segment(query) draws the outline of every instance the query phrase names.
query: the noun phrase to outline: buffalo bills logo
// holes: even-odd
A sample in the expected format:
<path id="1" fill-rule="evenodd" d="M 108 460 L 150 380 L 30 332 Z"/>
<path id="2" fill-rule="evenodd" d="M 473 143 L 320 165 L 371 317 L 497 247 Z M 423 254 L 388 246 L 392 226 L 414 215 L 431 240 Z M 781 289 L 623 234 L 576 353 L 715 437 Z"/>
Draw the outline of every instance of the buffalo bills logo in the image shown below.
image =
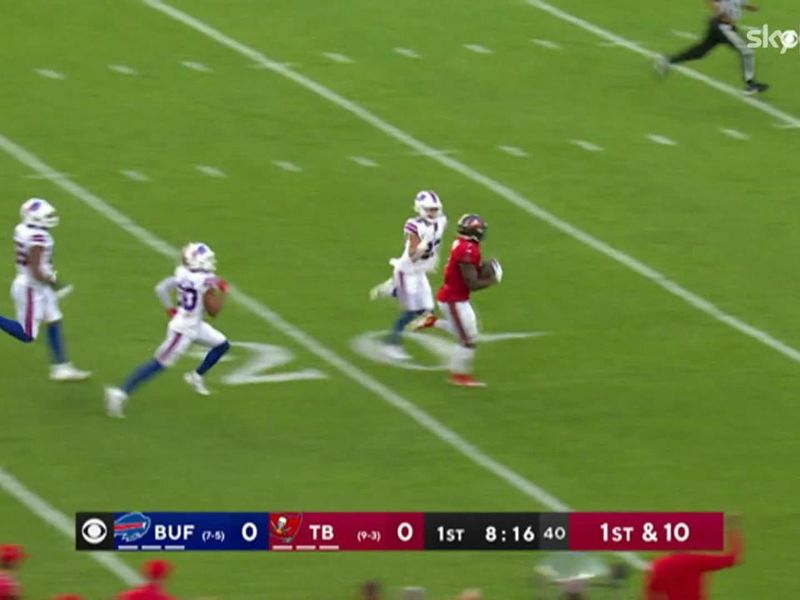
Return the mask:
<path id="1" fill-rule="evenodd" d="M 33 202 L 28 206 L 28 210 L 32 212 L 38 210 L 41 206 L 41 202 L 37 200 Z"/>
<path id="2" fill-rule="evenodd" d="M 285 543 L 289 543 L 298 534 L 302 520 L 302 514 L 298 513 L 270 513 L 270 534 Z"/>
<path id="3" fill-rule="evenodd" d="M 114 525 L 114 537 L 121 537 L 124 542 L 129 543 L 137 541 L 146 535 L 150 528 L 152 520 L 141 513 L 136 512 L 134 513 L 128 513 L 115 520 Z"/>

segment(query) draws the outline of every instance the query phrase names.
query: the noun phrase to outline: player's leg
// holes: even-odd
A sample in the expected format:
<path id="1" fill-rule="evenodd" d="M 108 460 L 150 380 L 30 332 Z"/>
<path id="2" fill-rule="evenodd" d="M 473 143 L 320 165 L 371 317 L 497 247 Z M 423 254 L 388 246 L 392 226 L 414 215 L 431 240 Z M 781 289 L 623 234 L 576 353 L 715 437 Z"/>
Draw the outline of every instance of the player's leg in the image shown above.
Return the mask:
<path id="1" fill-rule="evenodd" d="M 762 92 L 767 90 L 769 86 L 755 81 L 755 52 L 738 33 L 735 27 L 725 24 L 721 24 L 719 28 L 721 33 L 724 37 L 726 43 L 739 53 L 741 61 L 743 79 L 745 83 L 745 93 L 752 94 Z"/>
<path id="2" fill-rule="evenodd" d="M 48 288 L 42 291 L 42 297 L 44 308 L 44 320 L 47 324 L 47 341 L 51 354 L 52 362 L 50 372 L 50 379 L 56 381 L 78 381 L 87 379 L 91 376 L 91 372 L 77 369 L 68 361 L 63 339 L 62 324 L 63 316 L 60 310 L 57 297 L 53 288 Z"/>
<path id="3" fill-rule="evenodd" d="M 440 319 L 434 314 L 434 299 L 432 290 L 426 274 L 421 274 L 419 285 L 419 291 L 420 305 L 423 312 L 408 324 L 407 329 L 413 331 L 418 331 L 435 326 Z"/>
<path id="4" fill-rule="evenodd" d="M 148 381 L 175 363 L 180 356 L 189 348 L 193 341 L 193 337 L 180 333 L 168 328 L 166 338 L 156 351 L 153 359 L 141 365 L 129 375 L 122 386 L 106 388 L 105 393 L 106 406 L 109 416 L 118 417 L 124 417 L 123 410 L 129 396 L 144 383 Z"/>
<path id="5" fill-rule="evenodd" d="M 369 294 L 370 300 L 375 300 L 383 298 L 393 297 L 397 297 L 397 290 L 394 283 L 394 279 L 391 277 L 386 280 L 378 284 L 371 289 Z"/>
<path id="6" fill-rule="evenodd" d="M 420 274 L 408 273 L 399 270 L 394 273 L 394 278 L 398 291 L 398 299 L 403 310 L 394 323 L 391 331 L 386 340 L 385 351 L 388 357 L 397 360 L 406 360 L 410 357 L 401 346 L 403 332 L 410 323 L 424 312 L 420 305 L 419 293 L 420 289 L 419 280 Z"/>
<path id="7" fill-rule="evenodd" d="M 210 392 L 205 385 L 202 377 L 230 350 L 230 344 L 225 335 L 208 324 L 204 322 L 201 326 L 200 331 L 194 342 L 210 348 L 200 365 L 196 369 L 185 374 L 184 379 L 196 392 L 202 395 L 209 395 Z"/>
<path id="8" fill-rule="evenodd" d="M 656 65 L 657 71 L 662 75 L 666 73 L 670 65 L 677 64 L 702 58 L 708 54 L 714 47 L 723 42 L 718 28 L 719 23 L 716 19 L 712 19 L 709 24 L 704 37 L 701 41 L 672 56 L 663 56 L 658 59 Z"/>
<path id="9" fill-rule="evenodd" d="M 395 283 L 394 276 L 393 276 L 371 288 L 369 295 L 370 299 L 374 301 L 378 299 L 398 296 L 398 291 Z M 397 263 L 397 259 L 393 258 L 389 260 L 389 264 L 394 268 Z"/>
<path id="10" fill-rule="evenodd" d="M 16 307 L 16 320 L 9 319 L 5 317 L 0 317 L 0 329 L 17 339 L 25 343 L 29 343 L 35 340 L 38 331 L 38 323 L 42 320 L 35 321 L 35 311 L 37 310 L 35 294 L 33 288 L 28 287 L 14 281 L 11 288 L 11 295 Z"/>
<path id="11" fill-rule="evenodd" d="M 450 367 L 451 375 L 450 380 L 453 384 L 469 387 L 484 387 L 485 384 L 474 379 L 471 374 L 474 360 L 476 340 L 478 335 L 477 326 L 477 319 L 473 309 L 468 301 L 451 303 L 440 303 L 447 315 L 457 334 L 459 341 L 451 357 Z"/>

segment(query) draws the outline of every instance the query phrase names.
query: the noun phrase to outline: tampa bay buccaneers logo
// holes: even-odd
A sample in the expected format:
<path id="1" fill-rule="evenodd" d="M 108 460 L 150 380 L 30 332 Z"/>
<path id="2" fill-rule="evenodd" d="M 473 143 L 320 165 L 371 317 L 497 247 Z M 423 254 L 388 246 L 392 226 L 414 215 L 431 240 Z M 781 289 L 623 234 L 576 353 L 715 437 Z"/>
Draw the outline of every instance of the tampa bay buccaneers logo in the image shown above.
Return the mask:
<path id="1" fill-rule="evenodd" d="M 302 520 L 302 514 L 298 513 L 270 513 L 270 534 L 274 537 L 279 539 L 285 543 L 289 543 L 298 534 Z"/>

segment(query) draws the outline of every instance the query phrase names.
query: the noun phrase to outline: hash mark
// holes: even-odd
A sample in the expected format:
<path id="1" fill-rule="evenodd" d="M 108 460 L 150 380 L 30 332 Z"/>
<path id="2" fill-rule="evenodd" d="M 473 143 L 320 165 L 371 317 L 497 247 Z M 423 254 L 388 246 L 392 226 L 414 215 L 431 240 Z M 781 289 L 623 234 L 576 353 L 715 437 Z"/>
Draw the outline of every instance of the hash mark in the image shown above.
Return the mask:
<path id="1" fill-rule="evenodd" d="M 342 64 L 350 64 L 354 62 L 352 59 L 347 56 L 340 53 L 330 52 L 324 52 L 321 54 L 330 60 Z"/>
<path id="2" fill-rule="evenodd" d="M 41 68 L 39 69 L 35 69 L 35 72 L 41 76 L 49 79 L 58 80 L 62 80 L 66 79 L 66 75 L 63 74 L 54 70 Z"/>
<path id="3" fill-rule="evenodd" d="M 554 42 L 548 40 L 540 39 L 532 39 L 531 41 L 536 44 L 545 48 L 556 50 L 560 50 L 562 47 L 558 44 Z"/>
<path id="4" fill-rule="evenodd" d="M 109 69 L 115 72 L 126 75 L 132 76 L 139 74 L 136 70 L 126 65 L 114 64 L 112 65 L 108 65 Z"/>
<path id="5" fill-rule="evenodd" d="M 411 49 L 400 47 L 394 47 L 394 52 L 405 57 L 415 59 L 421 59 L 422 57 L 420 54 Z"/>
<path id="6" fill-rule="evenodd" d="M 672 30 L 673 35 L 684 39 L 691 40 L 697 40 L 699 36 L 697 34 L 690 32 L 679 30 Z"/>
<path id="7" fill-rule="evenodd" d="M 740 131 L 734 129 L 726 128 L 721 128 L 720 131 L 724 134 L 734 139 L 741 140 L 749 140 L 750 136 Z"/>
<path id="8" fill-rule="evenodd" d="M 121 170 L 120 173 L 124 176 L 134 181 L 140 182 L 144 182 L 151 181 L 150 177 L 138 171 L 134 170 Z"/>
<path id="9" fill-rule="evenodd" d="M 602 147 L 591 142 L 584 140 L 579 140 L 571 140 L 571 144 L 572 143 L 580 147 L 585 150 L 593 152 L 598 152 L 603 150 Z"/>
<path id="10" fill-rule="evenodd" d="M 273 161 L 274 165 L 286 171 L 291 172 L 301 172 L 302 168 L 295 164 L 288 161 L 280 161 Z"/>
<path id="11" fill-rule="evenodd" d="M 478 44 L 464 44 L 464 48 L 473 52 L 480 54 L 492 54 L 493 52 L 492 50 L 482 45 Z"/>
<path id="12" fill-rule="evenodd" d="M 677 142 L 665 136 L 657 134 L 648 134 L 646 137 L 655 143 L 668 146 L 673 146 L 677 145 Z"/>
<path id="13" fill-rule="evenodd" d="M 365 157 L 357 156 L 350 156 L 349 158 L 355 163 L 365 167 L 377 167 L 380 165 L 371 159 Z"/>
<path id="14" fill-rule="evenodd" d="M 207 165 L 196 165 L 195 169 L 200 172 L 211 177 L 220 178 L 226 177 L 226 174 L 221 170 L 215 167 Z"/>
<path id="15" fill-rule="evenodd" d="M 192 70 L 199 72 L 212 72 L 213 70 L 205 64 L 199 62 L 191 61 L 181 61 L 182 65 Z"/>
<path id="16" fill-rule="evenodd" d="M 517 147 L 511 146 L 498 146 L 498 149 L 512 156 L 517 157 L 527 157 L 528 153 L 522 149 Z"/>

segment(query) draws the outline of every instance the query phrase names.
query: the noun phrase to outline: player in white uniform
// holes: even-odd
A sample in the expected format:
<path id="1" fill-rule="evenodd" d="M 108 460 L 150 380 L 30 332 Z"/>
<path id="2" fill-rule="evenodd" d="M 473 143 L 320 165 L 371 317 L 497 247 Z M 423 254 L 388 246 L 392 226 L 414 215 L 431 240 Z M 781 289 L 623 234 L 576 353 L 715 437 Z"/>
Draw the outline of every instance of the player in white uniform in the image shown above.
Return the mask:
<path id="1" fill-rule="evenodd" d="M 183 379 L 198 393 L 205 396 L 210 393 L 203 381 L 204 374 L 214 366 L 231 347 L 226 336 L 204 321 L 205 313 L 215 316 L 222 310 L 228 286 L 224 280 L 216 276 L 216 258 L 214 252 L 204 243 L 190 243 L 182 249 L 182 264 L 177 267 L 173 276 L 167 277 L 156 286 L 156 292 L 170 319 L 165 340 L 156 351 L 153 359 L 139 367 L 126 381 L 122 387 L 105 388 L 106 409 L 110 417 L 124 417 L 123 410 L 129 396 L 137 387 L 176 362 L 179 357 L 194 343 L 210 348 L 203 361 L 196 369 L 185 374 Z M 176 294 L 177 308 L 172 300 L 172 291 Z"/>
<path id="2" fill-rule="evenodd" d="M 404 226 L 405 244 L 402 257 L 389 260 L 394 269 L 392 278 L 374 287 L 370 293 L 372 299 L 393 296 L 397 297 L 403 310 L 402 314 L 395 322 L 385 346 L 386 355 L 393 360 L 407 360 L 409 356 L 401 346 L 402 332 L 409 327 L 413 328 L 424 326 L 424 322 L 429 318 L 433 321 L 434 298 L 427 274 L 437 268 L 439 258 L 438 253 L 447 224 L 447 219 L 443 212 L 443 205 L 434 191 L 420 191 L 414 200 L 414 208 L 418 216 L 407 219 Z"/>
<path id="3" fill-rule="evenodd" d="M 10 289 L 16 308 L 16 320 L 0 316 L 0 329 L 24 343 L 30 343 L 37 338 L 42 320 L 47 324 L 47 338 L 52 356 L 50 379 L 57 381 L 74 381 L 87 379 L 91 376 L 91 372 L 78 370 L 67 360 L 61 328 L 62 315 L 56 290 L 65 289 L 52 265 L 54 242 L 50 230 L 58 225 L 59 218 L 53 206 L 45 200 L 34 198 L 26 201 L 20 209 L 21 222 L 14 230 L 17 274 Z"/>

